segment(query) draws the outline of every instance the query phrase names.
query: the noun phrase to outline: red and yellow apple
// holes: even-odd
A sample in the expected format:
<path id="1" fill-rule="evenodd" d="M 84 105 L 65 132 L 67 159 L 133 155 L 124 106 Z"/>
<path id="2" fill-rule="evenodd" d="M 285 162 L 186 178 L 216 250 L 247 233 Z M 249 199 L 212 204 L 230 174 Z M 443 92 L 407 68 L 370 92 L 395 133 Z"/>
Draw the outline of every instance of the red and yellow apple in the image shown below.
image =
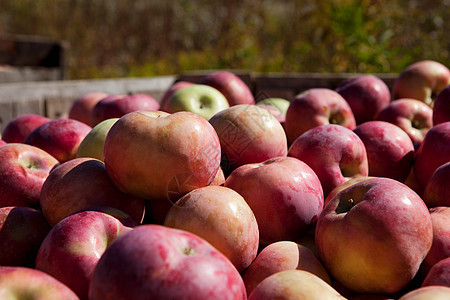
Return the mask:
<path id="1" fill-rule="evenodd" d="M 92 110 L 97 103 L 108 96 L 108 94 L 103 92 L 88 92 L 75 99 L 72 104 L 69 110 L 68 114 L 68 118 L 77 120 L 86 124 L 90 126 L 90 121 Z"/>

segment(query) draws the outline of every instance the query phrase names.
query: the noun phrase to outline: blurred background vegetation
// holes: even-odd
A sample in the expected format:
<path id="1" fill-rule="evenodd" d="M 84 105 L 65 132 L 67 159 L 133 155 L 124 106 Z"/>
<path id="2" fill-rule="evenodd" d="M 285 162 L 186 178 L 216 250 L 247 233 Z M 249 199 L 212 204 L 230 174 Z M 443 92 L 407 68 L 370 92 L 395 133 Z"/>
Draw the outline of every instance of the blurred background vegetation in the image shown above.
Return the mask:
<path id="1" fill-rule="evenodd" d="M 396 1 L 358 0 L 260 0 L 234 0 L 224 1 L 202 0 L 43 0 L 0 0 L 0 34 L 25 34 L 45 36 L 58 40 L 68 41 L 69 46 L 69 75 L 71 79 L 162 75 L 202 69 L 245 69 L 260 72 L 399 72 L 410 63 L 424 59 L 431 59 L 449 65 L 450 59 L 450 0 L 402 0 Z"/>

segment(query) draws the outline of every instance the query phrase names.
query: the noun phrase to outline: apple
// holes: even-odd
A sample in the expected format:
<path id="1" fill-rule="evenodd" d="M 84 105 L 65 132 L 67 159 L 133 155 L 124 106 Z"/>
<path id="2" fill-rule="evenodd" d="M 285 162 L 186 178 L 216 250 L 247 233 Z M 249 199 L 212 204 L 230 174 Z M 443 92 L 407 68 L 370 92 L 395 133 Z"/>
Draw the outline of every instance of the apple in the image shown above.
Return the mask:
<path id="1" fill-rule="evenodd" d="M 40 115 L 34 114 L 23 114 L 18 116 L 9 122 L 7 124 L 3 131 L 1 136 L 3 141 L 7 143 L 24 143 L 26 138 L 33 130 L 41 125 L 50 121 L 50 119 L 46 117 Z"/>
<path id="2" fill-rule="evenodd" d="M 210 184 L 212 186 L 220 186 L 224 184 L 225 180 L 225 176 L 223 171 L 221 167 L 219 165 L 219 168 L 216 174 L 216 175 L 213 180 Z"/>
<path id="3" fill-rule="evenodd" d="M 286 114 L 286 119 L 284 125 L 289 144 L 293 144 L 294 140 L 308 130 L 321 125 L 332 124 L 337 124 L 352 130 L 356 127 L 356 123 L 354 115 L 348 103 L 340 94 L 333 90 L 325 88 L 313 88 L 305 91 L 297 95 L 291 102 Z"/>
<path id="4" fill-rule="evenodd" d="M 165 91 L 165 92 L 160 102 L 160 109 L 163 111 L 167 112 L 168 111 L 167 104 L 168 106 L 168 101 L 175 92 L 185 87 L 195 84 L 187 81 L 178 81 L 174 83 Z"/>
<path id="5" fill-rule="evenodd" d="M 40 246 L 45 237 L 51 228 L 44 217 L 43 213 L 39 210 L 33 208 L 25 207 L 10 206 L 0 208 L 0 243 L 2 246 L 0 249 L 0 266 L 17 266 L 34 267 L 37 253 Z"/>
<path id="6" fill-rule="evenodd" d="M 408 134 L 399 127 L 390 123 L 382 121 L 367 121 L 355 127 L 354 131 L 364 143 L 367 154 L 369 169 L 369 176 L 380 177 L 386 177 L 398 180 L 403 183 L 410 173 L 414 160 L 415 151 L 414 146 Z"/>
<path id="7" fill-rule="evenodd" d="M 309 248 L 291 241 L 281 241 L 272 243 L 263 248 L 251 265 L 246 269 L 243 278 L 247 291 L 248 296 L 260 282 L 271 275 L 286 270 L 304 270 L 314 274 L 330 285 L 331 281 L 329 275 L 320 261 Z"/>
<path id="8" fill-rule="evenodd" d="M 290 101 L 283 98 L 266 98 L 262 100 L 257 102 L 256 101 L 256 105 L 260 106 L 268 110 L 273 114 L 282 125 L 284 125 L 287 110 L 290 104 Z"/>
<path id="9" fill-rule="evenodd" d="M 450 161 L 450 121 L 434 126 L 429 130 L 420 146 L 416 152 L 416 154 L 413 168 L 417 181 L 424 189 L 435 170 L 443 164 Z"/>
<path id="10" fill-rule="evenodd" d="M 97 92 L 89 92 L 82 95 L 74 100 L 69 110 L 68 114 L 68 118 L 77 120 L 86 124 L 90 126 L 90 121 L 92 110 L 97 103 L 101 100 L 107 97 L 109 94 L 102 92 L 95 91 Z"/>
<path id="11" fill-rule="evenodd" d="M 208 120 L 217 113 L 229 107 L 227 99 L 216 89 L 208 85 L 194 84 L 187 87 L 180 89 L 173 93 L 167 101 L 165 108 L 168 113 L 173 113 L 181 111 L 188 111 L 193 112 L 203 117 Z"/>
<path id="12" fill-rule="evenodd" d="M 25 143 L 42 149 L 50 154 L 54 157 L 61 163 L 75 158 L 76 153 L 80 144 L 85 137 L 92 129 L 90 126 L 76 120 L 70 119 L 55 119 L 57 120 L 52 120 L 34 129 L 27 137 L 24 142 Z"/>
<path id="13" fill-rule="evenodd" d="M 426 186 L 422 197 L 424 201 L 428 207 L 446 206 L 450 206 L 450 187 L 448 183 L 450 182 L 450 161 L 442 165 L 436 169 L 433 173 Z"/>
<path id="14" fill-rule="evenodd" d="M 322 187 L 319 179 L 313 170 L 305 163 L 293 157 L 276 157 L 260 163 L 242 165 L 233 171 L 225 181 L 224 186 L 232 189 L 242 195 L 255 214 L 259 227 L 261 243 L 270 243 L 283 240 L 292 240 L 304 234 L 314 224 L 322 210 L 324 197 Z"/>
<path id="15" fill-rule="evenodd" d="M 433 265 L 424 280 L 422 284 L 422 286 L 445 286 L 450 287 L 450 256 L 448 257 L 443 259 Z"/>
<path id="16" fill-rule="evenodd" d="M 0 140 L 0 146 L 6 144 L 6 142 L 1 139 Z"/>
<path id="17" fill-rule="evenodd" d="M 267 110 L 256 105 L 241 104 L 233 106 L 218 113 L 212 117 L 209 121 L 216 131 L 219 138 L 222 152 L 222 156 L 221 165 L 226 177 L 236 168 L 242 165 L 250 163 L 258 163 L 274 157 L 286 156 L 287 152 L 287 141 L 285 132 L 279 121 Z"/>
<path id="18" fill-rule="evenodd" d="M 368 162 L 367 153 L 363 142 L 353 131 L 343 126 L 334 124 L 328 124 L 315 127 L 304 133 L 296 139 L 289 149 L 288 156 L 294 157 L 304 162 L 309 165 L 319 178 L 323 188 L 324 198 L 335 188 L 350 178 L 359 177 L 368 175 Z"/>
<path id="19" fill-rule="evenodd" d="M 105 163 L 108 174 L 116 186 L 125 193 L 146 199 L 152 200 L 177 198 L 197 188 L 209 185 L 213 180 L 219 168 L 221 150 L 218 136 L 213 127 L 203 117 L 191 112 L 180 112 L 169 114 L 161 112 L 145 113 L 139 111 L 130 113 L 120 118 L 111 128 L 105 140 L 104 153 Z"/>
<path id="20" fill-rule="evenodd" d="M 216 89 L 223 94 L 228 101 L 230 107 L 231 106 L 242 104 L 255 104 L 255 100 L 253 95 L 250 89 L 246 83 L 236 75 L 230 71 L 220 70 L 207 75 L 200 81 L 201 84 L 208 85 Z"/>
<path id="21" fill-rule="evenodd" d="M 410 291 L 399 298 L 398 300 L 446 300 L 450 298 L 450 287 L 442 286 L 425 286 L 427 287 L 422 287 L 414 289 L 415 290 Z"/>
<path id="22" fill-rule="evenodd" d="M 107 119 L 94 126 L 90 132 L 86 135 L 80 144 L 77 150 L 76 155 L 77 158 L 84 157 L 90 157 L 98 159 L 104 162 L 104 144 L 108 133 L 110 129 L 115 123 L 120 118 L 110 118 L 112 119 Z"/>
<path id="23" fill-rule="evenodd" d="M 285 270 L 271 275 L 260 282 L 248 297 L 248 300 L 261 300 L 284 299 L 306 299 L 317 300 L 346 299 L 326 282 L 310 272 L 301 270 Z"/>
<path id="24" fill-rule="evenodd" d="M 203 238 L 227 257 L 233 264 L 239 272 L 244 271 L 252 262 L 255 258 L 257 254 L 259 243 L 259 233 L 257 220 L 251 209 L 242 196 L 235 191 L 229 188 L 221 186 L 207 186 L 190 192 L 177 201 L 169 210 L 165 219 L 164 225 L 173 228 L 189 231 Z"/>
<path id="25" fill-rule="evenodd" d="M 378 114 L 376 120 L 388 122 L 398 126 L 406 132 L 415 145 L 420 145 L 429 129 L 433 126 L 432 121 L 433 110 L 425 103 L 415 99 L 405 98 L 394 100 Z"/>
<path id="26" fill-rule="evenodd" d="M 450 70 L 444 65 L 436 61 L 428 60 L 422 60 L 414 63 L 406 67 L 396 79 L 395 79 L 392 90 L 393 99 L 406 98 L 411 98 L 419 100 L 431 106 L 433 101 L 440 91 L 450 84 Z"/>
<path id="27" fill-rule="evenodd" d="M 48 300 L 79 300 L 78 296 L 68 287 L 56 279 L 46 273 L 32 268 L 16 266 L 0 266 L 0 297 L 5 300 L 25 299 Z"/>
<path id="28" fill-rule="evenodd" d="M 433 125 L 437 125 L 445 122 L 450 121 L 450 82 L 449 85 L 442 90 L 438 95 L 435 100 L 433 104 L 433 113 L 432 117 Z"/>
<path id="29" fill-rule="evenodd" d="M 0 207 L 13 206 L 39 207 L 39 201 L 41 189 L 52 168 L 59 162 L 55 158 L 43 150 L 33 146 L 20 143 L 9 143 L 4 145 L 0 146 Z"/>
<path id="30" fill-rule="evenodd" d="M 101 257 L 93 273 L 90 285 L 89 294 L 89 300 L 138 299 L 208 299 L 235 300 L 246 299 L 245 287 L 241 276 L 231 262 L 225 256 L 203 239 L 192 233 L 159 225 L 141 225 L 117 238 L 106 250 Z"/>
<path id="31" fill-rule="evenodd" d="M 368 74 L 361 74 L 363 75 L 358 75 L 341 82 L 335 90 L 337 92 L 347 101 L 354 115 L 357 124 L 361 124 L 365 122 L 374 120 L 378 113 L 390 103 L 391 99 L 390 91 L 386 83 L 377 76 Z"/>
<path id="32" fill-rule="evenodd" d="M 109 177 L 106 170 L 104 163 L 99 160 L 91 158 L 75 158 L 58 166 L 52 171 L 43 184 L 40 197 L 40 204 L 43 212 L 49 224 L 53 226 L 69 215 L 76 212 L 90 207 L 107 206 L 114 207 L 127 213 L 138 223 L 142 222 L 144 214 L 144 200 L 140 198 L 128 195 L 118 190 Z"/>
<path id="33" fill-rule="evenodd" d="M 73 290 L 78 295 L 80 299 L 88 299 L 88 294 L 89 284 L 93 271 L 101 256 L 109 245 L 119 236 L 133 229 L 123 225 L 120 220 L 106 213 L 95 211 L 84 211 L 68 216 L 53 227 L 43 241 L 36 258 L 36 269 L 47 273 L 63 283 Z"/>
<path id="34" fill-rule="evenodd" d="M 93 127 L 102 121 L 112 118 L 119 118 L 128 113 L 140 110 L 158 111 L 160 107 L 159 103 L 152 97 L 146 94 L 134 94 L 128 95 L 114 94 L 104 98 L 97 103 L 93 108 L 91 112 L 90 119 L 90 125 Z"/>
<path id="35" fill-rule="evenodd" d="M 450 256 L 450 226 L 449 228 L 450 220 L 450 207 L 440 206 L 442 207 L 435 207 L 430 209 L 430 213 L 432 222 L 433 230 L 433 241 L 430 249 L 421 265 L 420 274 L 423 279 L 429 272 L 432 267 L 441 260 Z"/>
<path id="36" fill-rule="evenodd" d="M 389 178 L 375 177 L 355 183 L 337 193 L 328 202 L 318 219 L 315 233 L 316 245 L 320 258 L 330 275 L 351 291 L 363 294 L 390 294 L 398 292 L 412 281 L 431 246 L 433 235 L 432 221 L 428 209 L 420 197 L 412 190 L 401 182 Z"/>

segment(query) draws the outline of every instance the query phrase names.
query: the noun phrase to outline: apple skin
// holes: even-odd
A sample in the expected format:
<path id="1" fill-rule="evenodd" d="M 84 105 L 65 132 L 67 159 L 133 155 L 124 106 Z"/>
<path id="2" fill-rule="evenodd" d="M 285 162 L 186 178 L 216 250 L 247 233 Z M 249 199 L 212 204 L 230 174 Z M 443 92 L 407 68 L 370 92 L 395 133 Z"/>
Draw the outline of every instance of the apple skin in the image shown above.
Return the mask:
<path id="1" fill-rule="evenodd" d="M 396 125 L 405 131 L 409 136 L 415 145 L 420 145 L 426 134 L 433 125 L 432 121 L 433 111 L 430 106 L 416 99 L 404 98 L 393 101 L 378 114 L 376 120 L 381 121 L 385 121 Z"/>
<path id="2" fill-rule="evenodd" d="M 34 268 L 35 264 L 36 255 L 41 244 L 51 227 L 47 222 L 42 212 L 34 208 L 10 206 L 0 208 L 0 243 L 2 246 L 0 249 L 0 266 L 21 266 Z"/>
<path id="3" fill-rule="evenodd" d="M 421 266 L 420 274 L 423 279 L 429 272 L 432 267 L 441 260 L 450 256 L 450 229 L 448 225 L 450 222 L 450 207 L 435 207 L 430 209 L 430 213 L 433 227 L 433 241 L 430 249 Z"/>
<path id="4" fill-rule="evenodd" d="M 404 184 L 392 179 L 376 177 L 358 182 L 342 190 L 329 200 L 317 222 L 315 234 L 316 246 L 320 257 L 325 267 L 331 275 L 345 287 L 351 291 L 363 294 L 390 294 L 400 291 L 414 278 L 423 260 L 431 247 L 433 231 L 431 217 L 427 207 L 416 193 Z"/>
<path id="5" fill-rule="evenodd" d="M 189 231 L 203 238 L 227 257 L 233 264 L 239 272 L 244 271 L 252 262 L 256 257 L 259 245 L 259 233 L 257 221 L 251 209 L 242 196 L 230 188 L 219 186 L 206 186 L 208 187 L 199 188 L 185 195 L 174 204 L 169 211 L 165 219 L 164 225 L 173 228 Z"/>
<path id="6" fill-rule="evenodd" d="M 32 145 L 42 149 L 52 155 L 61 163 L 75 158 L 79 145 L 85 137 L 92 129 L 91 127 L 79 121 L 71 119 L 55 119 L 57 120 L 52 120 L 34 129 L 27 137 L 24 142 L 26 144 Z"/>
<path id="7" fill-rule="evenodd" d="M 315 127 L 309 130 L 296 139 L 289 149 L 288 156 L 294 157 L 304 162 L 310 166 L 319 178 L 322 185 L 325 197 L 336 187 L 343 183 L 348 179 L 368 175 L 368 164 L 367 153 L 363 142 L 353 131 L 340 125 L 330 124 Z"/>
<path id="8" fill-rule="evenodd" d="M 193 112 L 203 117 L 208 120 L 217 113 L 229 107 L 229 103 L 223 94 L 211 86 L 199 84 L 194 84 L 178 90 L 172 94 L 170 98 L 169 98 L 165 107 L 168 113 L 173 113 L 181 111 L 188 111 Z"/>
<path id="9" fill-rule="evenodd" d="M 219 168 L 221 150 L 218 136 L 213 127 L 203 118 L 193 112 L 179 112 L 171 114 L 160 112 L 154 112 L 154 116 L 140 112 L 132 112 L 120 118 L 111 128 L 105 141 L 105 163 L 108 174 L 117 187 L 125 193 L 146 199 L 171 199 L 172 193 L 177 198 L 197 188 L 209 185 L 213 180 Z"/>
<path id="10" fill-rule="evenodd" d="M 448 183 L 450 182 L 450 162 L 447 162 L 436 169 L 428 182 L 426 186 L 422 197 L 424 201 L 428 207 L 446 206 L 450 206 L 450 187 Z"/>
<path id="11" fill-rule="evenodd" d="M 192 85 L 195 84 L 187 81 L 179 81 L 172 84 L 169 89 L 167 89 L 160 101 L 160 109 L 163 111 L 168 112 L 168 106 L 167 108 L 168 102 L 168 101 L 175 92 L 185 87 L 187 87 Z"/>
<path id="12" fill-rule="evenodd" d="M 90 121 L 90 125 L 93 127 L 102 121 L 112 118 L 119 118 L 128 113 L 140 110 L 158 111 L 160 107 L 159 103 L 152 97 L 146 94 L 141 94 L 123 95 L 115 94 L 106 97 L 97 103 L 93 108 L 91 112 Z"/>
<path id="13" fill-rule="evenodd" d="M 225 181 L 224 186 L 234 190 L 243 196 L 254 213 L 259 227 L 261 243 L 267 244 L 272 242 L 284 240 L 292 240 L 304 234 L 315 223 L 323 208 L 323 190 L 319 179 L 312 169 L 305 163 L 293 157 L 276 157 L 260 163 L 242 165 L 233 171 Z"/>
<path id="14" fill-rule="evenodd" d="M 450 120 L 449 122 L 445 122 L 432 127 L 428 132 L 417 150 L 413 167 L 416 178 L 419 185 L 425 188 L 435 170 L 443 164 L 450 161 Z"/>
<path id="15" fill-rule="evenodd" d="M 231 72 L 223 70 L 220 70 L 207 75 L 200 81 L 200 84 L 204 84 L 213 87 L 223 94 L 228 101 L 230 107 L 231 106 L 242 104 L 255 104 L 255 100 L 253 95 L 250 89 L 245 82 L 238 77 L 238 76 Z"/>
<path id="16" fill-rule="evenodd" d="M 367 154 L 369 169 L 369 176 L 380 177 L 385 177 L 395 179 L 401 182 L 405 181 L 409 174 L 413 165 L 415 151 L 413 143 L 407 133 L 399 127 L 393 124 L 383 121 L 367 121 L 357 126 L 354 131 L 360 138 L 363 142 L 365 146 Z"/>
<path id="17" fill-rule="evenodd" d="M 42 187 L 40 201 L 41 208 L 47 220 L 52 227 L 64 218 L 73 213 L 90 207 L 109 206 L 122 210 L 131 216 L 138 223 L 142 222 L 145 208 L 143 199 L 125 194 L 117 189 L 107 174 L 104 163 L 99 160 L 91 158 L 75 158 L 56 167 L 47 178 Z"/>
<path id="18" fill-rule="evenodd" d="M 46 117 L 35 114 L 22 114 L 9 122 L 3 130 L 1 137 L 4 142 L 9 143 L 24 143 L 26 138 L 33 130 L 41 125 L 50 121 L 50 119 Z"/>
<path id="19" fill-rule="evenodd" d="M 241 104 L 233 106 L 218 113 L 212 117 L 209 121 L 217 133 L 219 138 L 222 152 L 222 156 L 221 165 L 226 177 L 236 168 L 242 165 L 250 163 L 259 163 L 271 158 L 287 156 L 287 141 L 285 132 L 279 121 L 267 110 L 256 105 Z"/>
<path id="20" fill-rule="evenodd" d="M 352 130 L 356 127 L 356 123 L 354 115 L 348 103 L 340 94 L 333 90 L 325 88 L 314 88 L 305 91 L 297 95 L 291 102 L 286 114 L 286 119 L 284 125 L 289 144 L 293 143 L 295 139 L 308 130 L 321 125 L 332 124 L 337 124 Z"/>
<path id="21" fill-rule="evenodd" d="M 307 271 L 299 270 L 286 270 L 284 271 L 278 272 L 266 278 L 258 284 L 251 294 L 249 295 L 248 300 L 260 300 L 283 299 L 300 299 L 323 300 L 339 299 L 344 300 L 345 298 L 341 295 L 327 283 L 315 275 Z"/>
<path id="22" fill-rule="evenodd" d="M 8 143 L 6 143 L 6 142 L 1 139 L 0 140 L 0 146 Z"/>
<path id="23" fill-rule="evenodd" d="M 220 166 L 216 174 L 216 175 L 213 180 L 210 184 L 210 186 L 222 186 L 224 184 L 225 180 L 225 176 L 223 171 L 221 167 Z"/>
<path id="24" fill-rule="evenodd" d="M 10 143 L 0 146 L 0 207 L 11 206 L 22 206 L 38 208 L 40 195 L 43 184 L 52 168 L 59 163 L 55 158 L 43 150 L 33 146 L 20 143 Z"/>
<path id="25" fill-rule="evenodd" d="M 281 98 L 267 98 L 257 102 L 255 104 L 269 110 L 282 125 L 284 126 L 284 121 L 285 123 L 287 109 L 289 108 L 290 102 L 291 101 Z"/>
<path id="26" fill-rule="evenodd" d="M 109 94 L 102 92 L 90 92 L 84 94 L 78 98 L 75 99 L 70 108 L 68 114 L 68 118 L 77 120 L 86 124 L 90 126 L 90 120 L 92 111 L 95 105 L 101 100 L 107 97 Z"/>
<path id="27" fill-rule="evenodd" d="M 390 91 L 386 83 L 378 77 L 373 75 L 363 74 L 348 79 L 342 82 L 335 90 L 337 92 L 347 101 L 351 108 L 357 124 L 361 124 L 365 122 L 374 120 L 378 113 L 390 103 L 391 97 Z"/>
<path id="28" fill-rule="evenodd" d="M 450 82 L 449 85 L 440 92 L 436 98 L 433 104 L 433 113 L 432 117 L 433 125 L 437 125 L 445 122 L 450 121 Z"/>
<path id="29" fill-rule="evenodd" d="M 422 60 L 414 63 L 406 67 L 396 79 L 394 82 L 392 90 L 393 99 L 406 98 L 411 98 L 419 100 L 431 106 L 433 101 L 440 91 L 450 84 L 450 70 L 444 65 L 436 61 L 428 60 Z"/>
<path id="30" fill-rule="evenodd" d="M 68 287 L 56 279 L 46 273 L 32 268 L 15 266 L 0 266 L 0 295 L 3 300 L 29 299 L 38 300 L 79 300 L 78 296 Z"/>
<path id="31" fill-rule="evenodd" d="M 43 241 L 36 258 L 36 269 L 47 273 L 63 283 L 73 290 L 78 295 L 80 299 L 88 299 L 88 295 L 89 283 L 96 264 L 106 249 L 116 238 L 133 229 L 123 225 L 118 219 L 108 214 L 96 211 L 85 211 L 73 214 L 67 217 L 53 227 Z"/>
<path id="32" fill-rule="evenodd" d="M 243 278 L 247 291 L 248 296 L 260 282 L 271 275 L 286 270 L 304 270 L 312 273 L 320 278 L 330 285 L 331 283 L 330 278 L 326 270 L 320 261 L 309 248 L 291 241 L 281 241 L 270 244 L 263 248 L 256 258 L 248 268 L 243 275 Z"/>
<path id="33" fill-rule="evenodd" d="M 422 286 L 445 286 L 450 287 L 450 257 L 448 257 L 441 260 L 432 266 L 430 270 L 424 280 L 422 284 Z"/>
<path id="34" fill-rule="evenodd" d="M 398 300 L 446 300 L 450 298 L 450 287 L 440 286 L 425 286 L 427 287 L 422 287 L 414 289 L 415 290 L 410 291 L 399 298 Z"/>
<path id="35" fill-rule="evenodd" d="M 141 225 L 117 238 L 105 251 L 95 269 L 90 283 L 89 300 L 136 299 L 193 299 L 197 300 L 208 299 L 231 299 L 235 300 L 246 299 L 245 287 L 241 276 L 229 260 L 225 256 L 203 239 L 189 232 L 158 225 Z"/>
<path id="36" fill-rule="evenodd" d="M 87 134 L 80 144 L 77 150 L 76 158 L 85 157 L 90 157 L 98 159 L 104 162 L 104 144 L 108 133 L 110 129 L 115 123 L 120 118 L 110 118 L 112 119 L 107 119 L 94 126 L 91 131 Z"/>

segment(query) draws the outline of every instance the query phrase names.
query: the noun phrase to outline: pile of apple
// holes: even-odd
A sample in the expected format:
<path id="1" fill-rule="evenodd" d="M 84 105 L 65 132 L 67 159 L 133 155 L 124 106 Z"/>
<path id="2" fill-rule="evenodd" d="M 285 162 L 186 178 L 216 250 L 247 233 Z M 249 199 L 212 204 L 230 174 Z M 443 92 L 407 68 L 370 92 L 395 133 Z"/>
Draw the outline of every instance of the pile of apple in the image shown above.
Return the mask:
<path id="1" fill-rule="evenodd" d="M 240 299 L 388 299 L 417 300 L 450 299 L 450 70 L 436 61 L 421 61 L 407 67 L 396 79 L 391 91 L 380 78 L 366 73 L 342 82 L 337 89 L 315 88 L 302 92 L 292 99 L 268 98 L 257 102 L 245 83 L 231 72 L 219 71 L 206 76 L 201 83 L 179 81 L 173 84 L 159 101 L 145 94 L 115 95 L 88 93 L 74 101 L 67 118 L 53 120 L 33 114 L 20 115 L 3 129 L 0 150 L 0 299 Z"/>

